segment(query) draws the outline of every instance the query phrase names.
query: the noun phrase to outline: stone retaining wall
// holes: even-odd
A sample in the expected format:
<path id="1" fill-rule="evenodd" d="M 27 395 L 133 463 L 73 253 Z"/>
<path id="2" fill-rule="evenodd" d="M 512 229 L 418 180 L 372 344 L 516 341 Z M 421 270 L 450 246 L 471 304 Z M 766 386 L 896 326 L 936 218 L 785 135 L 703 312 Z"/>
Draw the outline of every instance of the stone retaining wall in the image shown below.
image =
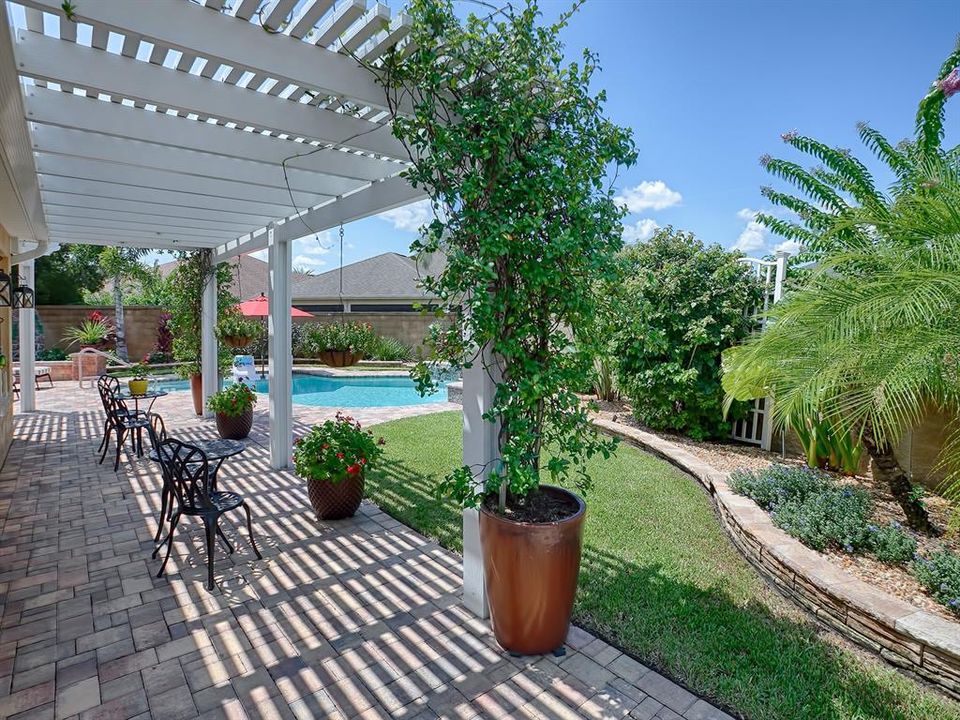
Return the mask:
<path id="1" fill-rule="evenodd" d="M 863 582 L 837 567 L 775 526 L 767 513 L 748 498 L 735 494 L 727 484 L 728 474 L 714 469 L 682 448 L 655 435 L 621 424 L 598 418 L 595 423 L 603 431 L 637 445 L 665 459 L 696 478 L 712 496 L 726 531 L 745 557 L 784 594 L 792 598 L 822 622 L 861 646 L 873 651 L 892 664 L 916 674 L 955 698 L 960 699 L 960 624 L 922 610 Z"/>

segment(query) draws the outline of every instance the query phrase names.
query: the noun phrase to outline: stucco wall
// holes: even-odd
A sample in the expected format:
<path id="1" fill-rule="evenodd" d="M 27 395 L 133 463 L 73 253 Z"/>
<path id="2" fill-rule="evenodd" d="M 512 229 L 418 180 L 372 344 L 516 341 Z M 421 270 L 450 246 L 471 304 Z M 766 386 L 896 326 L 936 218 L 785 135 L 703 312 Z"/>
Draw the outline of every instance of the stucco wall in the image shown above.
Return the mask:
<path id="1" fill-rule="evenodd" d="M 45 349 L 59 348 L 69 352 L 79 348 L 69 346 L 62 336 L 68 328 L 79 325 L 91 312 L 98 310 L 112 319 L 114 315 L 113 306 L 58 306 L 44 305 L 37 308 L 39 320 L 42 324 L 44 345 Z M 152 351 L 156 344 L 157 326 L 164 308 L 143 306 L 131 306 L 125 308 L 125 328 L 129 357 L 133 360 L 139 360 Z"/>
<path id="2" fill-rule="evenodd" d="M 395 338 L 418 350 L 423 348 L 423 342 L 428 333 L 429 326 L 438 321 L 435 317 L 414 312 L 410 313 L 357 313 L 351 312 L 346 314 L 336 313 L 315 313 L 313 318 L 296 319 L 296 323 L 310 322 L 334 323 L 343 319 L 347 321 L 370 323 L 377 334 Z"/>
<path id="3" fill-rule="evenodd" d="M 7 359 L 6 365 L 0 372 L 0 466 L 5 459 L 13 438 L 13 395 L 11 391 L 12 383 L 12 365 L 10 361 L 12 356 L 12 310 L 8 307 L 0 307 L 0 351 Z M 0 225 L 0 267 L 9 274 L 10 270 L 11 239 L 4 228 Z"/>

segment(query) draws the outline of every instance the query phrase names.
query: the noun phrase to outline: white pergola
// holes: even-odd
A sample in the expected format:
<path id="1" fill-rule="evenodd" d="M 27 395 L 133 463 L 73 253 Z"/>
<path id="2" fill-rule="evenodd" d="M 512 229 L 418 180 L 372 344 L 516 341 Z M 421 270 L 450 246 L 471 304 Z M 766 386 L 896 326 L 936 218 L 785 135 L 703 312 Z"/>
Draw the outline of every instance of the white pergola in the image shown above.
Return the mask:
<path id="1" fill-rule="evenodd" d="M 423 196 L 397 175 L 406 168 L 406 151 L 391 134 L 384 90 L 352 54 L 374 64 L 390 48 L 409 49 L 409 17 L 360 0 L 75 0 L 76 17 L 66 19 L 59 0 L 16 0 L 0 7 L 8 31 L 0 36 L 0 139 L 5 171 L 0 178 L 0 221 L 17 241 L 12 263 L 19 265 L 21 278 L 32 284 L 33 259 L 68 243 L 208 250 L 214 263 L 266 247 L 269 266 L 269 357 L 270 457 L 274 469 L 289 466 L 292 440 L 290 283 L 293 240 L 415 201 Z M 479 369 L 465 375 L 465 462 L 484 466 L 496 450 L 492 428 L 480 417 L 493 392 L 489 381 Z M 480 615 L 486 614 L 476 515 L 465 515 L 465 602 Z M 215 284 L 210 282 L 203 293 L 202 362 L 204 399 L 218 387 Z M 34 311 L 20 310 L 22 411 L 33 411 Z"/>

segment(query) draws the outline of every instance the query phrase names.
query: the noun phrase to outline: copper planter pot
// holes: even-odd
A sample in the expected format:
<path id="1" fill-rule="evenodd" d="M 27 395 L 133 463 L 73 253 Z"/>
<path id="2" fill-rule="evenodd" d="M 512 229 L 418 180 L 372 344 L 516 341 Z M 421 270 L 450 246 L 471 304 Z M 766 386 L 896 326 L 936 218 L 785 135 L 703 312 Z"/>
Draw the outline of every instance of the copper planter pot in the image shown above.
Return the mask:
<path id="1" fill-rule="evenodd" d="M 568 632 L 578 580 L 586 506 L 580 497 L 561 488 L 541 485 L 541 492 L 573 498 L 579 509 L 571 517 L 552 523 L 526 523 L 505 519 L 481 507 L 479 519 L 481 544 L 491 619 L 496 639 L 503 648 L 513 653 L 524 655 L 533 655 L 555 651 L 564 644 Z"/>
<path id="2" fill-rule="evenodd" d="M 318 520 L 324 521 L 331 520 L 337 520 L 352 517 L 360 506 L 364 492 L 364 481 L 363 474 L 349 476 L 338 482 L 332 482 L 327 479 L 320 480 L 308 478 L 307 482 L 309 498 Z"/>
<path id="3" fill-rule="evenodd" d="M 190 382 L 193 404 L 196 413 L 199 417 L 203 415 L 203 402 L 202 379 L 202 374 L 195 374 L 190 376 Z"/>
<path id="4" fill-rule="evenodd" d="M 319 358 L 322 363 L 332 367 L 341 367 L 352 366 L 364 358 L 363 353 L 355 353 L 348 350 L 342 350 L 328 349 L 320 352 Z"/>
<path id="5" fill-rule="evenodd" d="M 222 439 L 244 440 L 249 434 L 252 427 L 253 419 L 253 409 L 252 407 L 244 413 L 238 416 L 232 416 L 220 413 L 215 416 L 218 433 Z"/>

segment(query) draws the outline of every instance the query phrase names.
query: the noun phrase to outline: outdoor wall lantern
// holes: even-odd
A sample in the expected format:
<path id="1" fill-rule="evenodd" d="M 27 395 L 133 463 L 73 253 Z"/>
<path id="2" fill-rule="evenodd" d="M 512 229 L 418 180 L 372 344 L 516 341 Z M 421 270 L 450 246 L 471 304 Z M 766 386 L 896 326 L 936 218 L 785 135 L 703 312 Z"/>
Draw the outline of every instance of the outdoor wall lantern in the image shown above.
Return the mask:
<path id="1" fill-rule="evenodd" d="M 20 285 L 14 290 L 13 307 L 18 309 L 23 308 L 34 308 L 34 290 L 28 286 L 24 285 Z"/>
<path id="2" fill-rule="evenodd" d="M 0 307 L 9 307 L 12 305 L 11 290 L 11 279 L 8 273 L 0 269 Z"/>

